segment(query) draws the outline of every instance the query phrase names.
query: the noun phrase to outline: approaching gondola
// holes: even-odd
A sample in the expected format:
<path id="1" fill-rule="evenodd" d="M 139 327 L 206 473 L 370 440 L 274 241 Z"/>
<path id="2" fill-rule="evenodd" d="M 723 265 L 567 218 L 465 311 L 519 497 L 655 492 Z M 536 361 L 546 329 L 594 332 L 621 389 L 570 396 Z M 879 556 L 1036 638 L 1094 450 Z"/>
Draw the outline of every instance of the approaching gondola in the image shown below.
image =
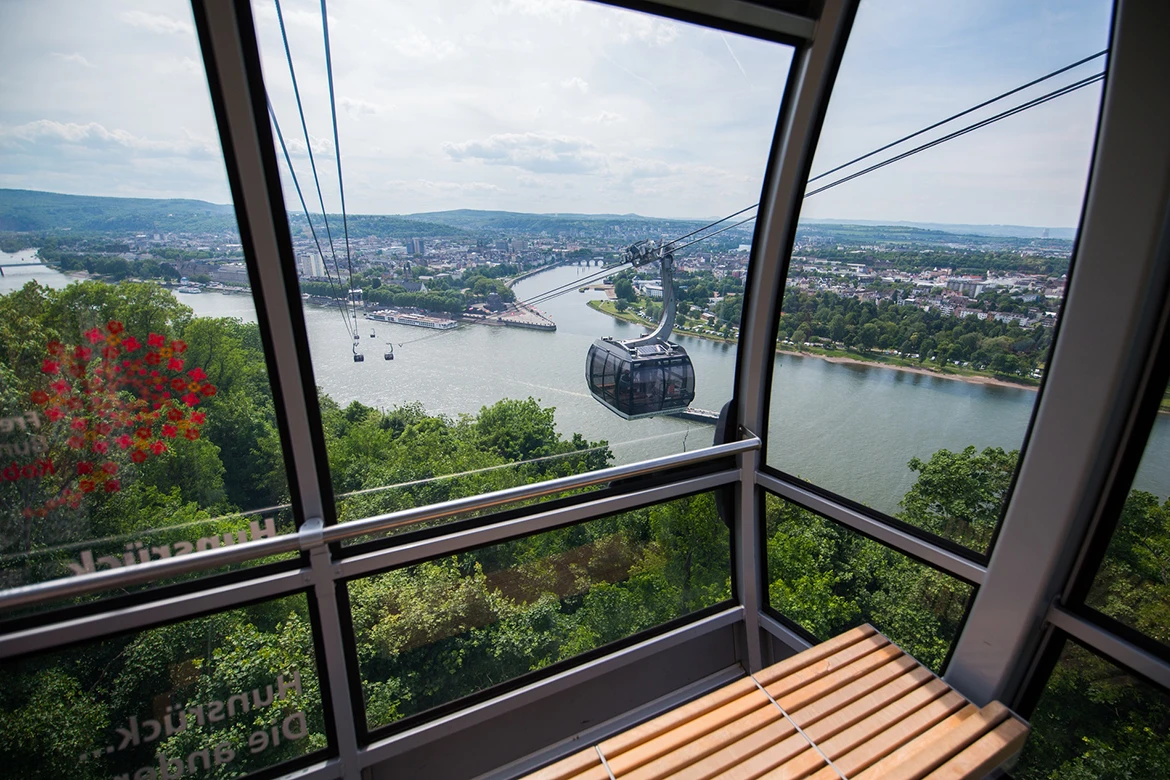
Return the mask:
<path id="1" fill-rule="evenodd" d="M 673 289 L 673 255 L 651 242 L 640 242 L 627 249 L 627 262 L 637 267 L 656 261 L 660 264 L 663 293 L 663 310 L 659 324 L 653 332 L 639 338 L 624 340 L 604 338 L 595 341 L 588 352 L 585 369 L 586 379 L 591 393 L 596 400 L 624 419 L 631 419 L 680 413 L 689 407 L 695 396 L 695 379 L 693 366 L 685 350 L 669 340 L 674 324 L 676 305 Z"/>

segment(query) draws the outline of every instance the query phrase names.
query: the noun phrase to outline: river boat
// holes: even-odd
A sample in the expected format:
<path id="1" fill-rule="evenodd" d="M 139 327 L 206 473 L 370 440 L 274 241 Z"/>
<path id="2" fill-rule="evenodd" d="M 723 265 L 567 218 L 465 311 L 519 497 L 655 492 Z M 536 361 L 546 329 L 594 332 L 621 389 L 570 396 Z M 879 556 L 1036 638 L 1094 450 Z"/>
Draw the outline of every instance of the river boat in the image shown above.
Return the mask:
<path id="1" fill-rule="evenodd" d="M 198 287 L 187 285 L 189 286 L 181 286 L 176 288 L 176 292 L 186 294 L 202 294 L 202 289 Z"/>
<path id="2" fill-rule="evenodd" d="M 366 318 L 390 323 L 441 330 L 449 330 L 458 327 L 457 321 L 420 314 L 399 311 L 391 309 L 369 312 Z"/>

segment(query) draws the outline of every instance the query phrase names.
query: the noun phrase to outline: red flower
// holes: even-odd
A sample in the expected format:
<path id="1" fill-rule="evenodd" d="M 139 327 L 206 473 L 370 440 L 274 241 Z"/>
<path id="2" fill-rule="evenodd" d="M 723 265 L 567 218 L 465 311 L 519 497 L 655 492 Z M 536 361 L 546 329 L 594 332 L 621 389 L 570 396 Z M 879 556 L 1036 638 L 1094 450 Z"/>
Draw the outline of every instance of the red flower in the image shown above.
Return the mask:
<path id="1" fill-rule="evenodd" d="M 105 482 L 103 487 L 104 487 L 105 492 L 109 493 L 116 492 L 120 491 L 120 484 L 119 480 L 114 479 L 110 479 Z"/>
<path id="2" fill-rule="evenodd" d="M 186 383 L 183 379 L 179 378 L 174 378 L 170 384 L 172 389 L 178 392 L 184 390 L 186 387 Z"/>
<path id="3" fill-rule="evenodd" d="M 87 478 L 79 480 L 79 486 L 83 493 L 88 493 L 94 491 L 95 485 L 94 480 Z"/>
<path id="4" fill-rule="evenodd" d="M 176 353 L 181 353 L 186 351 L 187 347 L 186 343 L 180 340 L 175 340 L 171 342 L 171 346 L 172 350 Z"/>
<path id="5" fill-rule="evenodd" d="M 176 422 L 183 418 L 183 413 L 179 409 L 171 407 L 168 412 L 167 416 L 169 420 Z"/>
<path id="6" fill-rule="evenodd" d="M 181 371 L 184 365 L 184 361 L 178 358 L 172 357 L 168 362 L 168 369 L 174 371 Z"/>
<path id="7" fill-rule="evenodd" d="M 162 427 L 162 435 L 168 438 L 173 438 L 178 434 L 178 429 L 174 425 L 168 424 L 164 424 Z"/>
<path id="8" fill-rule="evenodd" d="M 188 371 L 188 376 L 193 380 L 200 381 L 206 378 L 207 376 L 204 370 L 200 366 Z"/>
<path id="9" fill-rule="evenodd" d="M 151 432 L 150 428 L 144 427 L 140 428 L 136 431 L 136 435 L 139 439 L 146 440 L 151 437 Z"/>
<path id="10" fill-rule="evenodd" d="M 185 438 L 194 441 L 200 437 L 200 431 L 195 428 L 188 428 L 184 433 Z"/>
<path id="11" fill-rule="evenodd" d="M 151 365 L 157 365 L 160 363 L 161 359 L 158 353 L 148 352 L 145 358 L 146 362 Z M 140 373 L 145 374 L 145 371 L 141 371 Z"/>
<path id="12" fill-rule="evenodd" d="M 166 342 L 165 337 L 159 334 L 153 333 L 148 334 L 148 346 L 154 348 L 160 348 L 164 346 Z"/>
<path id="13" fill-rule="evenodd" d="M 147 455 L 145 451 L 141 450 L 135 450 L 131 456 L 131 460 L 136 463 L 142 463 L 147 459 Z"/>
<path id="14" fill-rule="evenodd" d="M 141 347 L 141 343 L 133 336 L 128 336 L 121 341 L 121 346 L 128 351 L 134 351 Z"/>
<path id="15" fill-rule="evenodd" d="M 75 378 L 82 378 L 85 374 L 85 367 L 84 363 L 74 363 L 68 367 L 68 373 Z"/>
<path id="16" fill-rule="evenodd" d="M 75 360 L 84 361 L 88 361 L 92 355 L 92 349 L 88 347 L 78 346 L 74 348 L 73 356 Z"/>
<path id="17" fill-rule="evenodd" d="M 85 442 L 83 437 L 77 436 L 72 436 L 67 440 L 67 444 L 70 448 L 75 449 L 80 449 L 84 446 Z"/>
<path id="18" fill-rule="evenodd" d="M 59 340 L 51 340 L 46 345 L 48 353 L 52 355 L 60 356 L 64 351 L 64 346 Z"/>
<path id="19" fill-rule="evenodd" d="M 120 353 L 117 347 L 113 346 L 106 346 L 102 348 L 102 357 L 107 360 L 113 360 L 117 358 Z"/>
<path id="20" fill-rule="evenodd" d="M 71 420 L 70 426 L 73 430 L 84 431 L 88 426 L 88 420 L 84 418 L 78 417 Z"/>
<path id="21" fill-rule="evenodd" d="M 202 425 L 205 420 L 205 413 L 200 411 L 201 412 L 193 412 L 190 417 L 191 423 L 197 425 Z"/>
<path id="22" fill-rule="evenodd" d="M 113 426 L 107 422 L 101 422 L 96 425 L 95 429 L 98 434 L 102 436 L 108 436 L 112 431 Z"/>
<path id="23" fill-rule="evenodd" d="M 106 461 L 102 466 L 102 471 L 108 475 L 112 475 L 116 473 L 118 469 L 118 465 L 111 461 Z"/>
<path id="24" fill-rule="evenodd" d="M 107 324 L 107 330 L 112 334 L 117 334 L 121 333 L 124 329 L 123 323 L 114 320 L 110 320 Z"/>
<path id="25" fill-rule="evenodd" d="M 104 340 L 105 336 L 99 328 L 94 328 L 84 333 L 86 338 L 92 345 Z"/>
<path id="26" fill-rule="evenodd" d="M 101 454 L 105 454 L 109 451 L 109 446 L 108 442 L 104 441 L 97 441 L 92 445 L 92 449 L 96 452 Z"/>
<path id="27" fill-rule="evenodd" d="M 41 372 L 48 374 L 55 374 L 59 372 L 60 368 L 60 362 L 49 359 L 45 359 L 42 364 Z"/>
<path id="28" fill-rule="evenodd" d="M 46 410 L 46 415 L 50 421 L 56 422 L 65 416 L 63 412 L 57 407 L 51 407 Z"/>
<path id="29" fill-rule="evenodd" d="M 58 395 L 64 395 L 68 393 L 71 388 L 68 382 L 64 379 L 60 379 L 50 384 L 50 388 Z"/>
<path id="30" fill-rule="evenodd" d="M 216 388 L 212 384 L 208 384 L 202 387 L 202 391 L 203 395 L 210 397 L 215 396 L 217 392 Z"/>
<path id="31" fill-rule="evenodd" d="M 94 469 L 92 462 L 86 461 L 82 461 L 77 464 L 76 469 L 78 475 L 82 475 L 91 474 Z"/>
<path id="32" fill-rule="evenodd" d="M 156 441 L 150 445 L 150 449 L 154 455 L 160 455 L 167 451 L 167 447 L 162 441 Z"/>
<path id="33" fill-rule="evenodd" d="M 65 405 L 67 409 L 76 411 L 82 408 L 83 404 L 81 399 L 76 397 L 72 397 L 67 400 Z"/>
<path id="34" fill-rule="evenodd" d="M 49 397 L 47 393 L 42 390 L 36 390 L 31 393 L 30 397 L 33 402 L 39 405 L 43 405 L 49 402 Z"/>
<path id="35" fill-rule="evenodd" d="M 199 400 L 198 396 L 193 393 L 188 393 L 182 397 L 182 399 L 186 405 L 192 407 L 198 404 Z"/>

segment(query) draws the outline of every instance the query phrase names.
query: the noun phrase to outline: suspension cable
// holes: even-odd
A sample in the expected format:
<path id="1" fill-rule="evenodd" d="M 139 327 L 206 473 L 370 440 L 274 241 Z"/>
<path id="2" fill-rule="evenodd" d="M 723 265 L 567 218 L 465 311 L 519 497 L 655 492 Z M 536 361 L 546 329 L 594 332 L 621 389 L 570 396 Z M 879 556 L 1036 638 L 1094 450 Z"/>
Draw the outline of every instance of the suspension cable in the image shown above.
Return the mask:
<path id="1" fill-rule="evenodd" d="M 889 143 L 867 153 L 810 178 L 807 183 L 816 181 L 904 142 L 1019 92 L 1107 54 L 1108 48 L 1058 69 L 994 97 Z"/>
<path id="2" fill-rule="evenodd" d="M 299 84 L 296 74 L 286 29 L 284 22 L 280 0 L 274 0 L 279 25 L 297 106 L 300 121 L 305 140 L 306 148 L 321 209 L 335 270 L 338 274 L 338 279 L 340 284 L 340 270 L 329 223 L 327 211 L 325 207 L 318 172 L 315 165 L 315 160 L 299 89 Z M 347 321 L 346 329 L 352 339 L 353 334 Z M 322 255 L 323 262 L 328 263 Z"/>
<path id="3" fill-rule="evenodd" d="M 338 303 L 338 308 L 351 341 L 353 335 L 349 329 L 349 318 L 337 296 L 337 291 L 325 260 L 319 238 L 309 214 L 305 200 L 282 133 L 274 110 L 270 100 L 267 101 L 269 114 L 301 205 L 304 212 L 315 244 L 332 291 Z"/>
<path id="4" fill-rule="evenodd" d="M 328 26 L 326 0 L 321 0 L 321 9 L 325 55 L 334 141 L 334 149 L 337 167 L 345 246 L 345 252 L 349 276 L 349 291 L 346 296 L 351 300 L 355 331 L 357 326 L 357 304 L 353 297 L 353 268 L 349 241 L 341 158 L 331 55 L 330 38 Z"/>
<path id="5" fill-rule="evenodd" d="M 915 148 L 849 175 L 806 193 L 804 197 L 807 198 L 908 157 L 1001 120 L 1103 80 L 1105 73 L 1099 73 L 1067 86 L 985 119 Z"/>

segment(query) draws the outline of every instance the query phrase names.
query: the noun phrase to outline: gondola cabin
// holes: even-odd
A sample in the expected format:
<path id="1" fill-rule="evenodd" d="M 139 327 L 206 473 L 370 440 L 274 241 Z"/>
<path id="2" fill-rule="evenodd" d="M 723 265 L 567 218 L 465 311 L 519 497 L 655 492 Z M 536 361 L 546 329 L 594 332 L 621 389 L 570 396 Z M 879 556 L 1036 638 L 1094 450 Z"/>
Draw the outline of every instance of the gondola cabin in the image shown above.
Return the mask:
<path id="1" fill-rule="evenodd" d="M 695 395 L 695 377 L 693 367 L 685 349 L 671 342 L 658 340 L 648 343 L 634 345 L 608 338 L 595 341 L 587 354 L 586 377 L 590 391 L 595 399 L 623 418 L 632 419 L 681 412 L 689 406 Z"/>

